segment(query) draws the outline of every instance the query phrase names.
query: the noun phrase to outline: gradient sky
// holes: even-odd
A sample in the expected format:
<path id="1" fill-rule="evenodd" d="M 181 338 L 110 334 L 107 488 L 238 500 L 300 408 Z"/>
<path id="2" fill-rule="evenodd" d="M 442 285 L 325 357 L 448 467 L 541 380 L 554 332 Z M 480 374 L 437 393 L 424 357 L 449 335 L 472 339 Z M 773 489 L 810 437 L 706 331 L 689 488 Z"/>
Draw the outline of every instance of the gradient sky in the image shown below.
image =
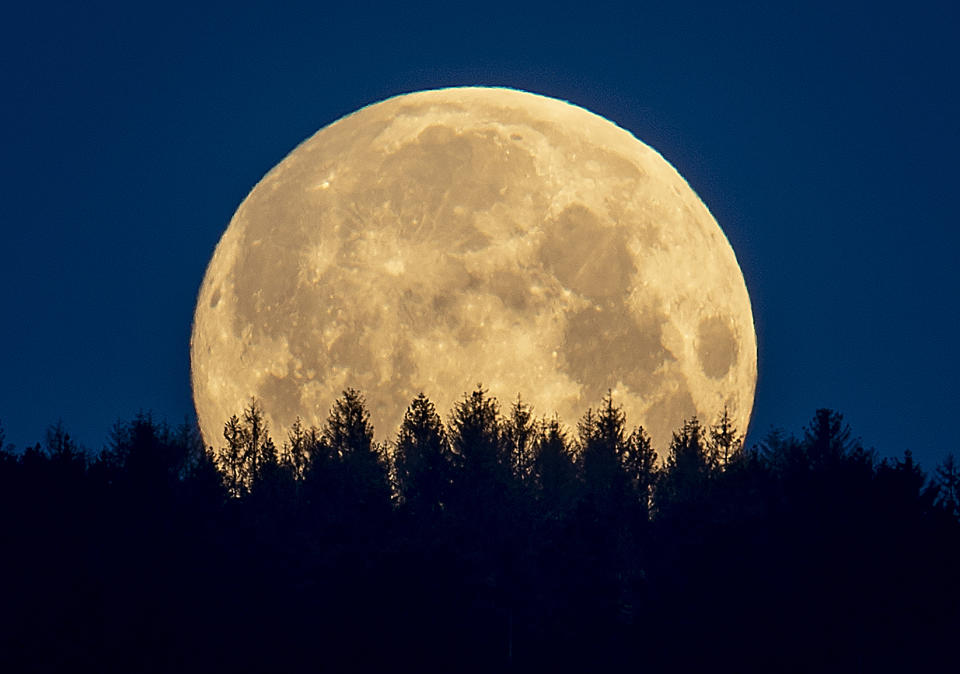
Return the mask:
<path id="1" fill-rule="evenodd" d="M 0 361 L 0 421 L 18 448 L 41 439 L 47 426 L 59 419 L 86 447 L 100 449 L 113 423 L 144 409 L 177 423 L 191 413 L 188 344 L 195 297 L 212 251 L 238 204 L 265 172 L 314 131 L 367 104 L 413 90 L 459 85 L 504 85 L 571 101 L 616 122 L 662 153 L 701 196 L 731 241 L 748 283 L 758 331 L 760 373 L 750 440 L 757 440 L 773 425 L 799 431 L 819 406 L 839 409 L 866 445 L 889 457 L 910 448 L 928 469 L 958 445 L 951 433 L 960 402 L 958 218 L 955 203 L 960 151 L 960 11 L 955 3 L 918 1 L 884 8 L 883 3 L 670 3 L 470 4 L 364 3 L 200 3 L 53 2 L 8 7 L 0 24 L 0 126 L 2 211 Z"/>

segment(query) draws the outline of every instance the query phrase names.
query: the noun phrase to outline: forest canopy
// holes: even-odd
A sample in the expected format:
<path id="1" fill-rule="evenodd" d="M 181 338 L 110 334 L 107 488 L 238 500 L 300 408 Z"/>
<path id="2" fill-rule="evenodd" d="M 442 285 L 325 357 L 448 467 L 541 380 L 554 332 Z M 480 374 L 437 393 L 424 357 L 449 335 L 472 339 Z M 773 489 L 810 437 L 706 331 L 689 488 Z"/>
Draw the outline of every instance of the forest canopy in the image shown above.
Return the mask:
<path id="1" fill-rule="evenodd" d="M 799 436 L 776 430 L 750 448 L 728 418 L 686 421 L 659 457 L 642 427 L 631 427 L 609 393 L 570 430 L 556 418 L 538 419 L 519 397 L 505 408 L 479 386 L 462 397 L 444 420 L 428 397 L 415 397 L 389 444 L 377 444 L 361 392 L 347 389 L 318 429 L 294 422 L 286 438 L 272 438 L 256 399 L 225 421 L 222 445 L 206 448 L 193 424 L 173 428 L 145 413 L 115 424 L 106 447 L 95 456 L 78 446 L 61 425 L 52 426 L 43 442 L 19 452 L 0 443 L 0 507 L 7 543 L 3 557 L 3 670 L 198 671 L 364 670 L 399 666 L 427 671 L 520 671 L 709 669 L 724 671 L 896 671 L 948 661 L 960 622 L 960 468 L 952 454 L 928 475 L 909 454 L 882 460 L 861 445 L 838 412 L 819 408 Z"/>

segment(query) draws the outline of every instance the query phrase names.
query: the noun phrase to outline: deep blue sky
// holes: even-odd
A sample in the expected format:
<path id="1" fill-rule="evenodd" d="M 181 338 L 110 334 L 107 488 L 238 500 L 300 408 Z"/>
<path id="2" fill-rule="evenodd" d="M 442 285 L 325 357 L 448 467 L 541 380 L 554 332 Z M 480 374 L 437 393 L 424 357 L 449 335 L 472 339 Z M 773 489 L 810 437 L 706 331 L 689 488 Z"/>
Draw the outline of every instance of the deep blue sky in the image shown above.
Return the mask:
<path id="1" fill-rule="evenodd" d="M 9 441 L 20 447 L 42 439 L 46 427 L 59 419 L 87 446 L 98 450 L 114 422 L 144 408 L 177 423 L 191 412 L 188 343 L 195 296 L 213 248 L 238 204 L 264 173 L 311 133 L 357 108 L 399 93 L 444 86 L 478 84 L 508 86 L 569 100 L 616 122 L 659 151 L 680 171 L 713 212 L 736 250 L 752 299 L 759 338 L 760 373 L 751 438 L 758 439 L 772 424 L 798 431 L 818 406 L 839 409 L 865 443 L 886 457 L 910 448 L 928 468 L 958 446 L 953 433 L 960 404 L 957 181 L 960 152 L 960 14 L 955 3 L 918 1 L 885 8 L 874 3 L 652 3 L 490 4 L 324 3 L 204 4 L 92 2 L 21 3 L 0 20 L 0 125 L 2 212 L 0 354 L 0 416 Z"/>

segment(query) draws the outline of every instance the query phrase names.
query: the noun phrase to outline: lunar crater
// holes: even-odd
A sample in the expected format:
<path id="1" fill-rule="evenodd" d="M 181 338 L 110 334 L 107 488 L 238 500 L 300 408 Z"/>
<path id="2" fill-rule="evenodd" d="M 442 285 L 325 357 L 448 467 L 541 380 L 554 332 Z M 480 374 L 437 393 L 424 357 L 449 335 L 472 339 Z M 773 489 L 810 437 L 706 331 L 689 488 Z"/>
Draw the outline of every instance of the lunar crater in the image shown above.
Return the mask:
<path id="1" fill-rule="evenodd" d="M 563 367 L 583 388 L 583 393 L 589 400 L 597 400 L 621 381 L 639 396 L 647 395 L 658 386 L 660 369 L 675 357 L 662 345 L 662 331 L 663 317 L 653 314 L 636 314 L 621 300 L 609 300 L 600 305 L 595 305 L 575 312 L 568 318 L 561 349 Z"/>
<path id="2" fill-rule="evenodd" d="M 731 328 L 725 320 L 717 315 L 700 321 L 698 328 L 698 340 L 697 351 L 700 364 L 705 374 L 714 379 L 722 379 L 736 363 L 738 347 L 737 340 Z"/>
<path id="3" fill-rule="evenodd" d="M 599 216 L 581 204 L 575 204 L 565 208 L 558 217 L 546 223 L 544 240 L 540 252 L 541 261 L 565 287 L 592 299 L 600 299 L 627 294 L 630 280 L 636 269 L 626 245 L 626 237 L 623 228 L 610 223 L 604 223 Z"/>

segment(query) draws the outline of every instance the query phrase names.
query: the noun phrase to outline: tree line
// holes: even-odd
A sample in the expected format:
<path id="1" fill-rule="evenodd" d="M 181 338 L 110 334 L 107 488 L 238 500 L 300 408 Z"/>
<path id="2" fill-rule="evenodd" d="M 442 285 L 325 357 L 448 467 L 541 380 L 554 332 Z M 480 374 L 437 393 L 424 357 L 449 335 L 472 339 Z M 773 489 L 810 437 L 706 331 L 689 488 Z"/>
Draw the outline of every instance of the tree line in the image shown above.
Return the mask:
<path id="1" fill-rule="evenodd" d="M 428 671 L 659 671 L 702 668 L 725 671 L 898 671 L 953 662 L 960 628 L 960 468 L 951 454 L 929 476 L 910 456 L 881 460 L 858 441 L 837 411 L 819 409 L 799 436 L 776 430 L 749 449 L 725 412 L 709 426 L 690 418 L 677 431 L 660 459 L 643 427 L 631 428 L 610 393 L 569 431 L 558 419 L 538 419 L 519 397 L 505 410 L 480 386 L 457 402 L 445 422 L 425 395 L 413 399 L 390 445 L 377 444 L 361 392 L 345 390 L 320 428 L 296 422 L 278 445 L 256 399 L 225 423 L 221 447 L 205 447 L 194 425 L 172 428 L 144 413 L 116 425 L 104 450 L 91 457 L 57 424 L 43 442 L 20 452 L 0 446 L 0 518 L 5 533 L 0 661 L 4 671 L 58 671 L 88 666 L 101 671 L 362 671 L 386 667 Z"/>

